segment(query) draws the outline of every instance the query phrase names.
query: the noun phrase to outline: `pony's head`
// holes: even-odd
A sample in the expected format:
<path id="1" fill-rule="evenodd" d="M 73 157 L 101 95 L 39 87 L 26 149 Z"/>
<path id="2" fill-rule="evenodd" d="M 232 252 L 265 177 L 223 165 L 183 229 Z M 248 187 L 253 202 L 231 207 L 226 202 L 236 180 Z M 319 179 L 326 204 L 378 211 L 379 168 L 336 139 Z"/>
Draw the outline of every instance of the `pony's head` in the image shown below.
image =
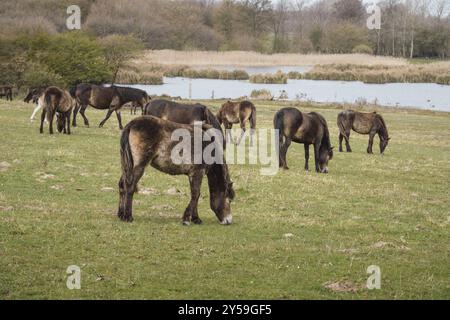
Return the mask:
<path id="1" fill-rule="evenodd" d="M 319 151 L 319 169 L 321 173 L 328 173 L 328 163 L 333 157 L 333 147 L 330 147 L 322 146 Z"/>
<path id="2" fill-rule="evenodd" d="M 213 211 L 221 224 L 228 225 L 232 223 L 232 218 L 231 203 L 235 197 L 235 193 L 233 187 L 233 182 L 230 181 L 227 170 L 226 164 L 213 164 L 210 169 L 208 173 L 208 180 L 210 192 L 210 206 Z"/>
<path id="3" fill-rule="evenodd" d="M 384 154 L 384 152 L 388 145 L 389 141 L 392 138 L 388 137 L 386 138 L 380 138 L 380 153 L 383 154 Z"/>

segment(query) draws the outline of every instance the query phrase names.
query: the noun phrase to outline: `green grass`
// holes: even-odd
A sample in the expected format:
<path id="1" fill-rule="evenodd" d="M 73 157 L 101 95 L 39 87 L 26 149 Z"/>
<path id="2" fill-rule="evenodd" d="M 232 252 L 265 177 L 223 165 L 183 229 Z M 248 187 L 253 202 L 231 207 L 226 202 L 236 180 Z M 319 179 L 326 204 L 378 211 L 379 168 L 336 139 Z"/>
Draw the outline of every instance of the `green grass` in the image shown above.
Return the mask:
<path id="1" fill-rule="evenodd" d="M 207 182 L 203 183 L 199 211 L 204 225 L 183 227 L 179 220 L 188 202 L 188 178 L 165 175 L 149 167 L 140 184 L 141 189 L 154 188 L 158 194 L 135 196 L 134 219 L 132 224 L 121 222 L 114 214 L 118 205 L 117 182 L 119 175 L 119 131 L 114 116 L 101 128 L 96 127 L 105 113 L 88 108 L 87 113 L 92 127 L 76 127 L 71 136 L 38 133 L 38 124 L 27 121 L 33 107 L 20 102 L 7 103 L 0 101 L 0 125 L 3 133 L 0 148 L 0 163 L 5 161 L 11 165 L 0 173 L 0 299 L 64 298 L 69 299 L 116 298 L 189 299 L 206 298 L 343 299 L 416 299 L 421 298 L 450 299 L 450 220 L 449 197 L 450 155 L 450 114 L 387 109 L 384 114 L 392 139 L 385 156 L 366 154 L 367 136 L 351 134 L 353 153 L 336 153 L 329 166 L 330 173 L 326 175 L 303 171 L 303 146 L 293 144 L 288 154 L 289 170 L 271 177 L 259 175 L 260 166 L 234 165 L 230 168 L 237 196 L 233 206 L 234 223 L 230 226 L 220 226 L 208 205 Z M 324 286 L 326 282 L 348 281 L 360 288 L 366 283 L 368 265 L 380 265 L 382 274 L 381 290 L 360 289 L 352 293 L 334 292 Z M 273 114 L 282 105 L 256 101 L 258 127 L 271 128 Z M 339 110 L 331 106 L 301 106 L 304 111 L 315 110 L 323 114 L 329 122 L 333 145 L 337 144 L 336 116 Z M 81 266 L 81 290 L 67 290 L 65 268 L 73 264 Z M 174 186 L 185 194 L 167 195 L 166 190 Z M 131 119 L 128 110 L 124 110 L 124 123 Z M 216 110 L 221 101 L 208 102 Z M 381 241 L 386 242 L 385 246 L 373 246 Z"/>

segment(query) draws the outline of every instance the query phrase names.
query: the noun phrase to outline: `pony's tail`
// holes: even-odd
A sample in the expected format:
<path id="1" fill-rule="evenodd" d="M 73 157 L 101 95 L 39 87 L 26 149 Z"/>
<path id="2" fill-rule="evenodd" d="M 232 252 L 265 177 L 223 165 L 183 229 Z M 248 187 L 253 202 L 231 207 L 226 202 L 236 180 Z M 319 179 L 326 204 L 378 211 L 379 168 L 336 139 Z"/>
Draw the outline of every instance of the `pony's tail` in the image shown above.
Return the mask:
<path id="1" fill-rule="evenodd" d="M 343 117 L 340 113 L 338 116 L 337 123 L 337 125 L 341 134 L 345 137 L 346 141 L 347 140 L 350 138 L 346 135 L 346 131 L 343 123 Z"/>
<path id="2" fill-rule="evenodd" d="M 280 111 L 279 111 L 275 114 L 274 121 L 274 129 L 275 129 L 279 131 L 279 135 L 276 147 L 276 152 L 277 150 L 278 155 L 280 155 L 280 148 L 282 144 L 283 140 L 284 125 L 283 122 L 283 113 Z"/>
<path id="3" fill-rule="evenodd" d="M 254 130 L 256 127 L 256 109 L 254 105 L 252 105 L 252 111 L 249 119 L 250 123 L 250 128 Z"/>
<path id="4" fill-rule="evenodd" d="M 134 163 L 130 147 L 129 138 L 130 131 L 130 127 L 126 126 L 123 131 L 121 136 L 120 143 L 120 154 L 121 158 L 122 176 L 127 185 L 132 185 Z"/>

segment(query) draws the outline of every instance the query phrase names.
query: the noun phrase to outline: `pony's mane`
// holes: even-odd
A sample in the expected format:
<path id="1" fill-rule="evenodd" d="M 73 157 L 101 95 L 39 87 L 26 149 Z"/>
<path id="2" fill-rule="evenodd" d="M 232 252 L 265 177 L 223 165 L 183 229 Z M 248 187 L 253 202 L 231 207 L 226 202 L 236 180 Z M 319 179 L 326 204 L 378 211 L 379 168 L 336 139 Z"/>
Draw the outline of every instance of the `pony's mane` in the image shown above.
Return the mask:
<path id="1" fill-rule="evenodd" d="M 310 112 L 314 114 L 315 114 L 324 128 L 324 135 L 322 141 L 322 145 L 326 146 L 328 148 L 326 149 L 331 149 L 331 144 L 328 126 L 326 121 L 324 117 L 319 114 L 315 112 Z"/>

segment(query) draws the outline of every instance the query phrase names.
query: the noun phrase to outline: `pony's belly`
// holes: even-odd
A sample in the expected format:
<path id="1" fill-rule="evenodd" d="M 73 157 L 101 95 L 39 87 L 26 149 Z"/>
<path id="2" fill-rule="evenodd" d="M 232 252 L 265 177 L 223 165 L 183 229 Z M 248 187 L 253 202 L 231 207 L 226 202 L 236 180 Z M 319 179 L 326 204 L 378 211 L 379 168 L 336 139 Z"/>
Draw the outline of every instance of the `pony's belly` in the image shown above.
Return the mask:
<path id="1" fill-rule="evenodd" d="M 226 115 L 226 118 L 229 123 L 239 123 L 239 121 L 240 121 L 238 117 L 233 115 Z"/>
<path id="2" fill-rule="evenodd" d="M 358 133 L 363 134 L 368 134 L 370 130 L 368 127 L 359 123 L 354 123 L 352 127 L 353 130 Z"/>

